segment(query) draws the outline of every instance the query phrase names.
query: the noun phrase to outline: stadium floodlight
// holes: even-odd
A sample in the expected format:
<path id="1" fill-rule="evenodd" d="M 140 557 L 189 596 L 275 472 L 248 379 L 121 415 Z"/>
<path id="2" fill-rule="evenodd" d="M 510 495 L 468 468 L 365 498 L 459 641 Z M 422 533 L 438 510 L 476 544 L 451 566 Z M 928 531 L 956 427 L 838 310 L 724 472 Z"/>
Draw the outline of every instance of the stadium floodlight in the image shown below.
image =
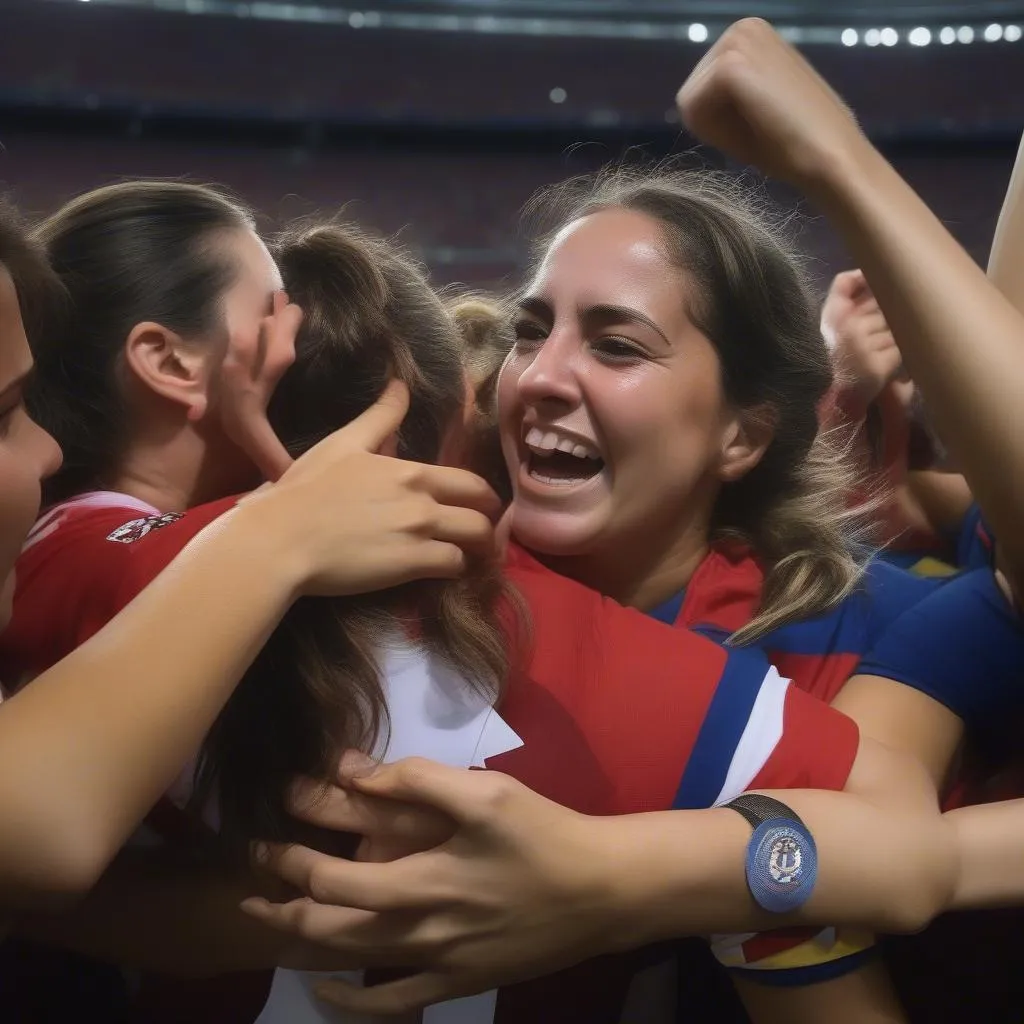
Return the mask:
<path id="1" fill-rule="evenodd" d="M 688 37 L 690 41 L 697 43 L 705 42 L 708 38 L 708 29 L 704 24 L 698 23 L 692 23 L 688 29 Z"/>
<path id="2" fill-rule="evenodd" d="M 1004 30 L 1004 40 L 1008 42 L 1015 42 L 1020 41 L 1023 35 L 1021 26 L 1017 25 L 1007 25 Z"/>
<path id="3" fill-rule="evenodd" d="M 908 41 L 911 45 L 919 47 L 928 45 L 932 40 L 932 35 L 930 30 L 925 27 L 916 27 L 909 32 Z"/>
<path id="4" fill-rule="evenodd" d="M 957 35 L 956 30 L 950 26 L 944 26 L 939 33 L 939 39 L 942 44 L 947 45 L 954 43 L 956 41 Z"/>
<path id="5" fill-rule="evenodd" d="M 359 11 L 354 11 L 349 14 L 348 21 L 350 28 L 357 29 L 364 27 L 366 22 L 365 15 Z"/>
<path id="6" fill-rule="evenodd" d="M 845 28 L 841 34 L 841 41 L 844 46 L 851 47 L 856 45 L 859 40 L 859 34 L 856 29 L 850 28 Z"/>
<path id="7" fill-rule="evenodd" d="M 565 89 L 561 87 L 555 87 L 550 90 L 549 98 L 552 103 L 559 104 L 564 103 L 567 98 L 567 93 Z"/>
<path id="8" fill-rule="evenodd" d="M 1003 29 L 1002 25 L 993 23 L 987 26 L 984 31 L 984 39 L 988 42 L 997 42 L 1003 38 Z"/>
<path id="9" fill-rule="evenodd" d="M 871 47 L 878 46 L 881 41 L 881 33 L 879 29 L 875 28 L 869 28 L 864 35 L 864 41 L 867 46 Z"/>
<path id="10" fill-rule="evenodd" d="M 880 40 L 882 44 L 888 47 L 895 46 L 899 40 L 899 36 L 896 30 L 890 27 L 881 29 Z"/>
<path id="11" fill-rule="evenodd" d="M 974 42 L 974 29 L 970 26 L 962 26 L 957 32 L 957 38 L 960 43 L 967 44 Z"/>

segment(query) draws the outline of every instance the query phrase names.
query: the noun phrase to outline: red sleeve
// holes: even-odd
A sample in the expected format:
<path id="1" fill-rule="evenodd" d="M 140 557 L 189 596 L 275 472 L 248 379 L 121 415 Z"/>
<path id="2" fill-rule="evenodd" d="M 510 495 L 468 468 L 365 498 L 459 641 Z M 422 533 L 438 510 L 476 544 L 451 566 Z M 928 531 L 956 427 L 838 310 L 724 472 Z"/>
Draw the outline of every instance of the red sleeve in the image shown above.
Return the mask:
<path id="1" fill-rule="evenodd" d="M 814 789 L 840 791 L 844 789 L 854 764 L 860 742 L 858 726 L 852 719 L 790 683 L 787 692 L 783 715 L 783 732 L 773 752 L 748 788 L 753 789 Z"/>
<path id="2" fill-rule="evenodd" d="M 3 677 L 13 682 L 37 674 L 63 658 L 117 613 L 115 590 L 130 556 L 127 545 L 106 540 L 115 530 L 140 517 L 139 509 L 128 506 L 105 505 L 57 510 L 39 522 L 45 526 L 35 532 L 16 563 L 16 587 L 12 620 L 0 641 Z"/>
<path id="3" fill-rule="evenodd" d="M 236 503 L 236 497 L 195 509 L 173 522 L 163 521 L 170 517 L 147 517 L 131 506 L 69 507 L 67 514 L 54 519 L 50 530 L 40 530 L 21 555 L 16 566 L 17 582 L 12 621 L 0 640 L 0 676 L 14 681 L 32 677 L 59 661 L 109 622 L 203 527 Z"/>
<path id="4" fill-rule="evenodd" d="M 197 535 L 207 526 L 233 508 L 238 502 L 237 495 L 193 508 L 174 522 L 141 538 L 130 545 L 130 558 L 124 568 L 116 592 L 117 611 L 124 607 L 158 576 L 190 542 Z"/>

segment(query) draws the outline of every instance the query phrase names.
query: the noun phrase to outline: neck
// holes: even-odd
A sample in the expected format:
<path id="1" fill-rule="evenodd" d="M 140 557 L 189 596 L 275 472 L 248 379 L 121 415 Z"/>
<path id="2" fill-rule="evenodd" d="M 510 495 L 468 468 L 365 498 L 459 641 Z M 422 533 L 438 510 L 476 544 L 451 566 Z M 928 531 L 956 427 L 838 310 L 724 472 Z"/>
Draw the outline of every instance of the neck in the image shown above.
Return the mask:
<path id="1" fill-rule="evenodd" d="M 647 545 L 645 550 L 603 542 L 600 551 L 584 555 L 563 557 L 539 555 L 541 561 L 555 571 L 576 580 L 625 606 L 648 611 L 666 601 L 686 586 L 709 551 L 707 523 L 703 519 L 690 525 L 674 535 L 668 543 Z"/>
<path id="2" fill-rule="evenodd" d="M 162 439 L 158 444 L 142 439 L 135 443 L 122 461 L 116 474 L 106 481 L 106 486 L 150 504 L 162 512 L 184 512 L 190 507 L 247 489 L 255 484 L 240 472 L 224 471 L 224 460 L 215 457 L 204 440 L 192 432 L 183 432 L 172 440 Z"/>

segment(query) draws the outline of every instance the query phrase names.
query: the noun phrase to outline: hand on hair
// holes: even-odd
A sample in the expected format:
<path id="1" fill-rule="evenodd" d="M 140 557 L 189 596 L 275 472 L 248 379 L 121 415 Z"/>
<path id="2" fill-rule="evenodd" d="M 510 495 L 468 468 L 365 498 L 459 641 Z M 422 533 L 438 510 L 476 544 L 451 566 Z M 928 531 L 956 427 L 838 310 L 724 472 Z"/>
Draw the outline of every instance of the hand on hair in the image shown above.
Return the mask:
<path id="1" fill-rule="evenodd" d="M 876 399 L 887 385 L 897 377 L 902 367 L 902 357 L 882 312 L 861 270 L 851 270 L 838 274 L 832 283 L 822 311 L 821 330 L 830 348 L 839 386 L 845 389 L 864 407 Z"/>
<path id="2" fill-rule="evenodd" d="M 559 969 L 609 949 L 620 930 L 612 917 L 607 879 L 617 877 L 601 853 L 616 846 L 595 833 L 603 821 L 565 809 L 500 773 L 450 768 L 417 758 L 373 768 L 343 762 L 343 782 L 352 799 L 326 801 L 306 819 L 340 829 L 386 834 L 416 844 L 437 837 L 441 845 L 386 864 L 343 861 L 300 847 L 263 847 L 256 860 L 311 897 L 277 905 L 260 899 L 245 901 L 243 908 L 270 926 L 335 949 L 365 963 L 421 968 L 421 972 L 366 989 L 332 980 L 317 992 L 325 1001 L 354 1012 L 395 1013 Z"/>
<path id="3" fill-rule="evenodd" d="M 261 321 L 256 336 L 248 337 L 232 334 L 229 338 L 227 351 L 221 367 L 221 418 L 226 433 L 249 457 L 267 480 L 277 480 L 292 463 L 292 459 L 272 428 L 266 416 L 267 407 L 277 383 L 294 361 L 296 336 L 302 321 L 302 310 L 290 302 L 283 290 L 274 294 L 272 313 Z"/>
<path id="4" fill-rule="evenodd" d="M 702 58 L 678 93 L 677 102 L 684 125 L 702 141 L 721 150 L 734 159 L 802 187 L 818 182 L 842 155 L 865 142 L 850 111 L 813 68 L 764 21 L 750 17 L 732 25 Z"/>
<path id="5" fill-rule="evenodd" d="M 253 494 L 240 503 L 239 513 L 262 516 L 261 528 L 272 550 L 268 554 L 292 566 L 297 593 L 320 596 L 366 593 L 424 578 L 454 578 L 464 573 L 470 555 L 490 556 L 494 551 L 493 520 L 500 511 L 500 501 L 484 481 L 466 470 L 421 464 L 376 454 L 401 425 L 410 401 L 405 385 L 393 381 L 374 405 L 296 460 L 278 482 Z"/>

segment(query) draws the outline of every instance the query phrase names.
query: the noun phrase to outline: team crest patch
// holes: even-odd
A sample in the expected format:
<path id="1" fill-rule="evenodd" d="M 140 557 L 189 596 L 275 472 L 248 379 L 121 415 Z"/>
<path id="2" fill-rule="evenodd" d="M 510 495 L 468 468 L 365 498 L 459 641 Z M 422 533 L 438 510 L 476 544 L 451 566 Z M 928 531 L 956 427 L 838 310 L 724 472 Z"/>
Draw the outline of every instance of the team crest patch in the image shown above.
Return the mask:
<path id="1" fill-rule="evenodd" d="M 130 521 L 117 528 L 105 538 L 109 541 L 119 543 L 128 544 L 138 541 L 155 529 L 159 529 L 182 518 L 182 513 L 167 513 L 162 515 L 139 518 Z"/>
<path id="2" fill-rule="evenodd" d="M 796 821 L 779 818 L 765 820 L 755 831 L 748 846 L 746 870 L 748 886 L 755 900 L 763 909 L 776 913 L 788 913 L 798 908 L 811 896 L 817 877 L 817 854 L 814 842 L 806 827 Z"/>

